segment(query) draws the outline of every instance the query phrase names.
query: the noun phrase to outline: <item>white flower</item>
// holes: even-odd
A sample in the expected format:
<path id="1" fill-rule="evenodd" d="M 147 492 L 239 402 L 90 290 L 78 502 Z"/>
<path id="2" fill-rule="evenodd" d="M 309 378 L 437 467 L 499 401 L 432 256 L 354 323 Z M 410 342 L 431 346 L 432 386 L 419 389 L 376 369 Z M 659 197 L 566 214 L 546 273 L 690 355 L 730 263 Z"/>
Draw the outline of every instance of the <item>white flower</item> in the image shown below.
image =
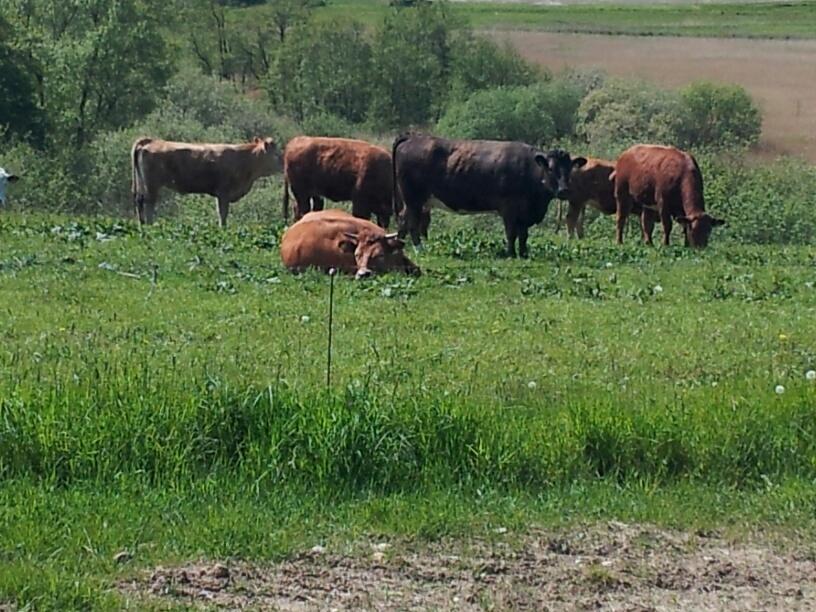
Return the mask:
<path id="1" fill-rule="evenodd" d="M 301 323 L 307 323 L 311 320 L 310 319 L 309 315 L 302 315 L 300 319 Z"/>
<path id="2" fill-rule="evenodd" d="M 785 391 L 785 387 L 782 385 L 777 385 L 775 388 L 775 392 L 780 395 L 784 393 Z"/>
<path id="3" fill-rule="evenodd" d="M 662 286 L 658 284 L 654 286 L 653 291 L 656 294 L 664 292 Z"/>
<path id="4" fill-rule="evenodd" d="M 536 389 L 537 385 L 537 382 L 530 380 L 527 385 L 529 389 L 533 390 Z"/>
<path id="5" fill-rule="evenodd" d="M 813 381 L 816 380 L 816 370 L 808 370 L 805 375 L 807 380 Z"/>
<path id="6" fill-rule="evenodd" d="M 606 262 L 605 265 L 606 268 L 610 268 L 613 267 L 613 263 L 611 262 Z"/>

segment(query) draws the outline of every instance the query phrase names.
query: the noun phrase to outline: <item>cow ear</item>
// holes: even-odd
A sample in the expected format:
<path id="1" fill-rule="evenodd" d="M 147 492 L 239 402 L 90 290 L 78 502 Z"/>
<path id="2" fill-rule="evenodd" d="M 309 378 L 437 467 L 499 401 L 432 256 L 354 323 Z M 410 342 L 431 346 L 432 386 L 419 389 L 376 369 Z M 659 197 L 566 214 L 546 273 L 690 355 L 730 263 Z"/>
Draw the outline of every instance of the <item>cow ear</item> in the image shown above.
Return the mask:
<path id="1" fill-rule="evenodd" d="M 353 253 L 355 251 L 358 244 L 358 238 L 357 234 L 353 234 L 348 232 L 343 233 L 344 238 L 341 239 L 338 244 L 340 248 L 343 252 L 349 253 Z"/>
<path id="2" fill-rule="evenodd" d="M 687 217 L 683 216 L 684 217 L 676 217 L 675 220 L 678 223 L 684 226 L 690 225 L 692 221 Z"/>
<path id="3" fill-rule="evenodd" d="M 396 235 L 398 234 L 390 234 L 384 237 L 387 245 L 391 251 L 396 251 L 403 250 L 405 246 L 405 242 Z"/>
<path id="4" fill-rule="evenodd" d="M 535 154 L 534 159 L 536 163 L 540 166 L 544 168 L 549 168 L 549 162 L 548 157 L 544 154 L 539 152 Z"/>
<path id="5" fill-rule="evenodd" d="M 713 217 L 711 217 L 711 223 L 712 227 L 722 226 L 727 225 L 726 220 Z"/>
<path id="6" fill-rule="evenodd" d="M 583 157 L 576 157 L 578 158 L 573 158 L 571 163 L 573 169 L 582 167 L 587 163 L 587 159 Z"/>

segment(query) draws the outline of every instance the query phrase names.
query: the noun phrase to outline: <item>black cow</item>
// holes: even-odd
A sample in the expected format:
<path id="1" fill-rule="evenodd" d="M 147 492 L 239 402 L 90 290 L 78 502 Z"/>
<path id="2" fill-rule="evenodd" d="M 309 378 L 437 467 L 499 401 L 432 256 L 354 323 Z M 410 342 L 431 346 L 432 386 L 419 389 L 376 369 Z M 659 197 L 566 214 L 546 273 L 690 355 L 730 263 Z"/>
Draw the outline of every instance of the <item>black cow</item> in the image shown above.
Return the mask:
<path id="1" fill-rule="evenodd" d="M 565 199 L 569 196 L 569 179 L 572 169 L 586 164 L 585 158 L 571 159 L 568 153 L 558 149 L 545 152 L 519 142 L 464 140 L 451 140 L 420 134 L 403 134 L 395 139 L 392 149 L 395 211 L 399 217 L 405 204 L 401 234 L 410 233 L 414 245 L 419 245 L 423 208 L 432 196 L 456 213 L 497 212 L 503 219 L 507 240 L 507 255 L 516 257 L 515 243 L 518 238 L 520 257 L 527 257 L 528 228 L 542 221 L 553 196 Z"/>

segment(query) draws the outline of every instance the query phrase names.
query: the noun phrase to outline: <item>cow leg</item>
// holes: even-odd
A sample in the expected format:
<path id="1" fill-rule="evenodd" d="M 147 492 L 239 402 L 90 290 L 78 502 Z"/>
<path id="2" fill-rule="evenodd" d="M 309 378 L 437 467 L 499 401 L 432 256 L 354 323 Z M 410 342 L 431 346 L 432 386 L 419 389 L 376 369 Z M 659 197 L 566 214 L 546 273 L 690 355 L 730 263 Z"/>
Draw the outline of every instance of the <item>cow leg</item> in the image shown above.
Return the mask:
<path id="1" fill-rule="evenodd" d="M 154 223 L 155 217 L 156 205 L 158 201 L 158 190 L 152 190 L 142 197 L 141 206 L 141 211 L 137 210 L 140 215 L 140 222 L 148 225 Z"/>
<path id="2" fill-rule="evenodd" d="M 294 221 L 298 221 L 300 219 L 311 210 L 311 198 L 300 189 L 293 184 L 290 183 L 290 187 L 296 203 L 294 214 Z"/>
<path id="3" fill-rule="evenodd" d="M 221 197 L 217 197 L 217 209 L 219 216 L 219 224 L 221 228 L 225 228 L 229 211 L 229 201 L 226 199 Z"/>
<path id="4" fill-rule="evenodd" d="M 324 200 L 321 196 L 316 196 L 311 198 L 312 202 L 312 211 L 322 211 L 324 208 Z"/>
<path id="5" fill-rule="evenodd" d="M 652 235 L 656 219 L 655 213 L 651 209 L 644 208 L 641 213 L 641 223 L 642 235 L 644 243 L 648 245 L 653 245 Z"/>
<path id="6" fill-rule="evenodd" d="M 514 217 L 507 216 L 503 218 L 505 228 L 507 243 L 507 249 L 506 253 L 507 257 L 513 258 L 517 257 L 516 253 L 515 244 L 518 234 L 518 225 Z"/>
<path id="7" fill-rule="evenodd" d="M 567 230 L 569 238 L 577 237 L 582 238 L 583 236 L 582 219 L 582 210 L 583 206 L 579 203 L 570 201 L 566 217 Z"/>
<path id="8" fill-rule="evenodd" d="M 517 229 L 518 240 L 519 246 L 519 257 L 526 259 L 528 256 L 527 242 L 528 238 L 529 227 L 523 224 L 518 224 Z"/>
<path id="9" fill-rule="evenodd" d="M 623 244 L 624 231 L 627 219 L 633 204 L 632 199 L 628 191 L 628 185 L 621 182 L 616 184 L 615 188 L 616 206 L 616 240 L 617 244 Z"/>
<path id="10" fill-rule="evenodd" d="M 671 216 L 668 211 L 667 207 L 661 206 L 660 211 L 661 222 L 663 227 L 663 246 L 669 246 L 670 242 L 670 236 L 672 229 L 672 220 Z"/>

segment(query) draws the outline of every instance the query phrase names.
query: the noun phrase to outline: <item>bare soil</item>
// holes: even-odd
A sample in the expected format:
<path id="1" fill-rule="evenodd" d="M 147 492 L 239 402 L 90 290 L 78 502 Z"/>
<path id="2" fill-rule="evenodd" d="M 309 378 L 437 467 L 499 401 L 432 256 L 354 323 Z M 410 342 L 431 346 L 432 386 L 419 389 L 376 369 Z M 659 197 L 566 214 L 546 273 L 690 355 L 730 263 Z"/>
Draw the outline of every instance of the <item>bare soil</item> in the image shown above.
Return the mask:
<path id="1" fill-rule="evenodd" d="M 647 79 L 666 86 L 677 87 L 699 80 L 735 83 L 744 86 L 760 105 L 764 114 L 763 147 L 767 155 L 794 154 L 816 163 L 816 40 L 773 40 L 706 38 L 617 36 L 551 33 L 531 31 L 496 31 L 488 33 L 497 40 L 510 42 L 526 58 L 556 71 L 568 67 L 598 67 L 613 75 Z"/>
<path id="2" fill-rule="evenodd" d="M 133 603 L 175 603 L 199 608 L 281 610 L 418 610 L 441 609 L 474 610 L 727 610 L 816 610 L 816 558 L 812 544 L 754 536 L 732 541 L 715 534 L 676 532 L 649 526 L 613 522 L 559 532 L 534 531 L 526 534 L 496 533 L 489 538 L 431 543 L 365 543 L 337 552 L 319 547 L 279 563 L 262 565 L 236 561 L 199 562 L 180 567 L 159 567 L 117 586 Z"/>

